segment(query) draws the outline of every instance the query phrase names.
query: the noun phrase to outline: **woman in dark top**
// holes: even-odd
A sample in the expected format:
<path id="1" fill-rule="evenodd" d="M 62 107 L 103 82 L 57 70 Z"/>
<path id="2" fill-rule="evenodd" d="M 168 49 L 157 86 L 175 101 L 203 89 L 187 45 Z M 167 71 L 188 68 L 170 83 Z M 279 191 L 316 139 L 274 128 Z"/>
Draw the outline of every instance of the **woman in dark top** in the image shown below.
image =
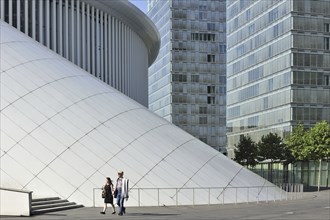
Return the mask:
<path id="1" fill-rule="evenodd" d="M 108 202 L 112 206 L 113 210 L 112 214 L 115 214 L 115 207 L 113 203 L 113 194 L 114 190 L 112 182 L 110 178 L 108 177 L 106 177 L 106 183 L 102 188 L 102 193 L 104 196 L 104 207 L 102 212 L 99 213 L 104 214 L 105 214 L 107 207 Z"/>

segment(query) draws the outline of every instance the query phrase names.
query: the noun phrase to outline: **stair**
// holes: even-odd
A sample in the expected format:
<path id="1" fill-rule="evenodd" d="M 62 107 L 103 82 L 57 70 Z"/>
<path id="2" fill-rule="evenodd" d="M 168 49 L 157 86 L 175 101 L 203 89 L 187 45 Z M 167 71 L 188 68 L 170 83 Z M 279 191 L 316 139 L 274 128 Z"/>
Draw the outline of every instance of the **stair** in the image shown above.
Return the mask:
<path id="1" fill-rule="evenodd" d="M 71 209 L 80 208 L 84 206 L 82 205 L 77 205 L 76 203 L 72 202 L 70 202 L 67 200 L 60 199 L 59 197 L 50 197 L 46 198 L 42 198 L 32 199 L 32 203 L 31 205 L 32 207 L 31 214 L 34 215 L 42 214 L 52 212 L 61 211 Z"/>

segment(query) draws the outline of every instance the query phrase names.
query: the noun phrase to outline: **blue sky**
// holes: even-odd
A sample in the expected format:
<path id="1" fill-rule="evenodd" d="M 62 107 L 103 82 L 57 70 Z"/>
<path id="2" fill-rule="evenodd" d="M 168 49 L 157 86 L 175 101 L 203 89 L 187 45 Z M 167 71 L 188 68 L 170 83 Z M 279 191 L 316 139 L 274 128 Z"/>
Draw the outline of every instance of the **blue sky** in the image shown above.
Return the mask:
<path id="1" fill-rule="evenodd" d="M 147 9 L 147 0 L 129 0 L 129 1 L 139 8 L 139 9 L 145 13 L 146 13 Z"/>

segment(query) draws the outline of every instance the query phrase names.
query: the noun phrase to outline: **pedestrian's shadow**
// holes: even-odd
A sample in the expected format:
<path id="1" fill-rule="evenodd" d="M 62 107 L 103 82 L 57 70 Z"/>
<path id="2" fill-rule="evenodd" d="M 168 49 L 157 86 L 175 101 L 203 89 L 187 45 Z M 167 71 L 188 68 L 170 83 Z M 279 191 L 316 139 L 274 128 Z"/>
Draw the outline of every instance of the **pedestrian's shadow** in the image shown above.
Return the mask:
<path id="1" fill-rule="evenodd" d="M 177 216 L 180 214 L 176 214 L 166 213 L 168 214 L 164 213 L 130 213 L 126 215 L 133 216 Z"/>

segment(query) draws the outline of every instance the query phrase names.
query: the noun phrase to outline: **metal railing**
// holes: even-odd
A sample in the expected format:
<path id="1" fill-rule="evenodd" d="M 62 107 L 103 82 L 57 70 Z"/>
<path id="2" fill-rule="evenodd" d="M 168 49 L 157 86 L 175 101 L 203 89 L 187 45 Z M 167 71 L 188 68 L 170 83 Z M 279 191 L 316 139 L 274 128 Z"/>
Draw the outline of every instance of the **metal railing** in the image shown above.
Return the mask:
<path id="1" fill-rule="evenodd" d="M 285 184 L 278 186 L 264 186 L 242 187 L 210 187 L 188 188 L 130 188 L 130 198 L 128 201 L 128 206 L 164 206 L 193 205 L 204 205 L 234 203 L 234 204 L 241 203 L 259 202 L 263 201 L 266 202 L 273 201 L 292 200 L 302 198 L 303 187 L 302 184 Z M 99 204 L 97 205 L 100 206 L 102 201 L 101 195 L 101 188 L 93 188 L 93 207 L 96 207 L 96 198 Z M 196 197 L 198 192 L 198 198 Z"/>

